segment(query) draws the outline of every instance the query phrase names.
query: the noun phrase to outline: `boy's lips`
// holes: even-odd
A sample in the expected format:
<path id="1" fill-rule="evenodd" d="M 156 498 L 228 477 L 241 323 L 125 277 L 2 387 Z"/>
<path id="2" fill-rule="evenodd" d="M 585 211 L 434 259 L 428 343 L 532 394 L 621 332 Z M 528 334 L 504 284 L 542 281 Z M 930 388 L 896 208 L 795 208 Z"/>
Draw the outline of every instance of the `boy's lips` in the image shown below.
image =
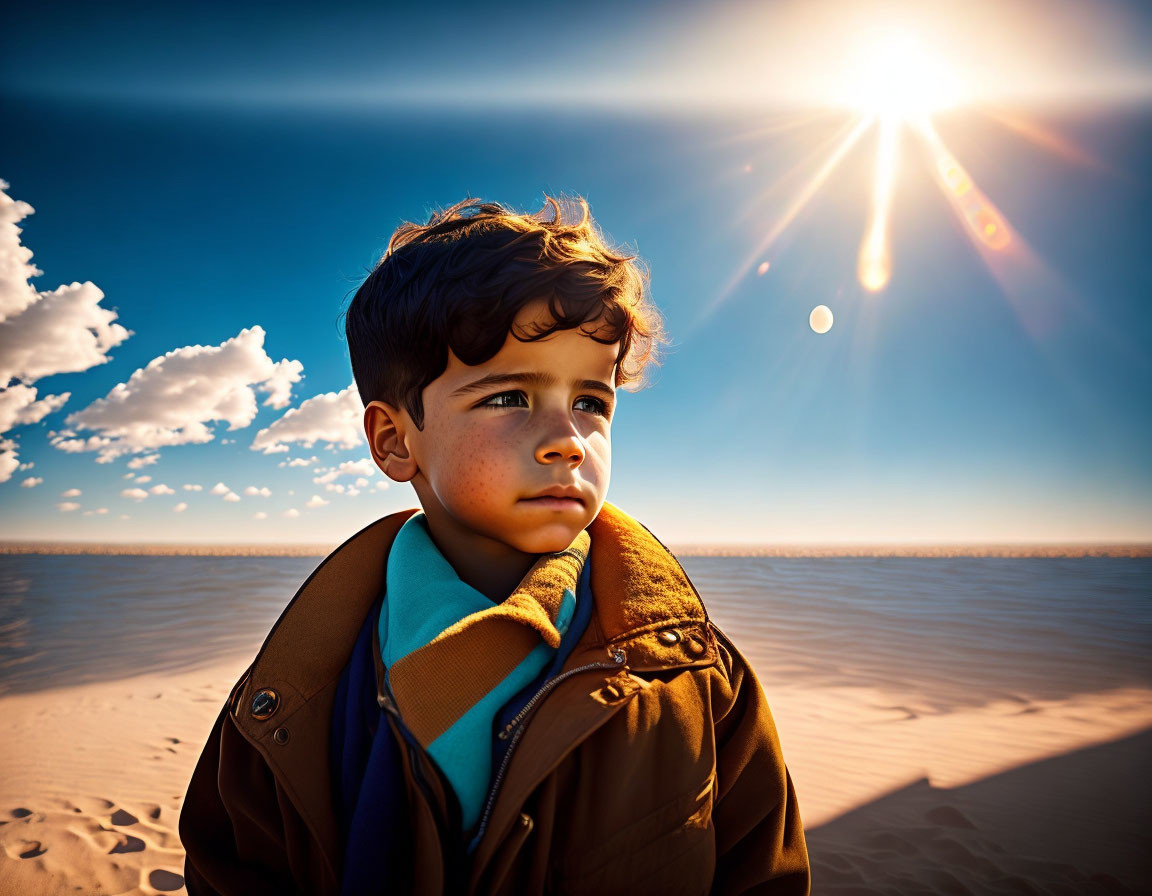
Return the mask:
<path id="1" fill-rule="evenodd" d="M 584 500 L 579 489 L 573 486 L 553 486 L 538 494 L 521 500 L 532 501 L 539 501 L 543 503 L 554 503 L 560 506 L 568 502 L 583 504 Z"/>

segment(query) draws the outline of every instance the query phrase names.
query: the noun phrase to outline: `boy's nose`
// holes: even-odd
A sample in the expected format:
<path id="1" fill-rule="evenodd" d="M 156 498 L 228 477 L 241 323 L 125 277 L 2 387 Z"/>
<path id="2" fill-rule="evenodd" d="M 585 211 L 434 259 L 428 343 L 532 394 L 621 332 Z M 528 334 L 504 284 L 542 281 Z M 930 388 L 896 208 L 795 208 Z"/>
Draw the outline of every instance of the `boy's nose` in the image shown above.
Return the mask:
<path id="1" fill-rule="evenodd" d="M 566 461 L 577 465 L 583 461 L 586 452 L 583 442 L 576 433 L 568 433 L 547 440 L 541 443 L 536 452 L 536 459 L 542 464 Z"/>

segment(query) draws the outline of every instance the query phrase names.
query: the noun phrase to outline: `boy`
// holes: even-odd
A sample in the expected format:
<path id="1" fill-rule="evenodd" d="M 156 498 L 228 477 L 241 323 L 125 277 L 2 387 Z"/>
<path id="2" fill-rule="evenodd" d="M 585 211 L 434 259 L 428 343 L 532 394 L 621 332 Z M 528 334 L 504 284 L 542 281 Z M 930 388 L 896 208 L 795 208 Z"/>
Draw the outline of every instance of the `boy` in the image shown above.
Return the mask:
<path id="1" fill-rule="evenodd" d="M 552 218 L 514 214 L 501 206 L 465 200 L 420 225 L 404 224 L 347 309 L 346 330 L 370 451 L 384 475 L 414 487 L 422 509 L 392 513 L 353 537 L 322 563 L 289 604 L 220 713 L 192 778 L 180 819 L 188 893 L 654 893 L 808 893 L 810 873 L 796 799 L 763 693 L 747 661 L 714 625 L 678 561 L 645 527 L 605 500 L 610 474 L 610 429 L 618 388 L 637 382 L 663 333 L 635 260 L 606 247 L 581 200 L 582 218 L 573 223 L 551 197 Z"/>

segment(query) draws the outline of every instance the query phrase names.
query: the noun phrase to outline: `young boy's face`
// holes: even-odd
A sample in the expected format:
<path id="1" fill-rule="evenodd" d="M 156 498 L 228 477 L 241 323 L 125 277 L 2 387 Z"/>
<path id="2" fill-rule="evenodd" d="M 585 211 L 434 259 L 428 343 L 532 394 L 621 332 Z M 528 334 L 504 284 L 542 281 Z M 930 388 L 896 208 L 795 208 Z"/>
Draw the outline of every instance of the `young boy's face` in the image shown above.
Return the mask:
<path id="1" fill-rule="evenodd" d="M 615 372 L 619 342 L 605 345 L 584 334 L 597 326 L 586 323 L 582 329 L 559 330 L 538 341 L 520 341 L 509 333 L 498 355 L 478 366 L 467 366 L 450 351 L 446 371 L 423 390 L 425 429 L 417 431 L 403 409 L 403 440 L 417 473 L 411 478 L 438 544 L 496 559 L 510 549 L 527 555 L 561 551 L 599 514 L 609 485 L 611 460 L 610 421 L 615 409 Z M 527 322 L 551 323 L 543 301 L 524 307 L 516 319 L 517 333 L 530 333 Z M 539 499 L 540 494 L 553 487 L 571 489 L 576 499 Z"/>

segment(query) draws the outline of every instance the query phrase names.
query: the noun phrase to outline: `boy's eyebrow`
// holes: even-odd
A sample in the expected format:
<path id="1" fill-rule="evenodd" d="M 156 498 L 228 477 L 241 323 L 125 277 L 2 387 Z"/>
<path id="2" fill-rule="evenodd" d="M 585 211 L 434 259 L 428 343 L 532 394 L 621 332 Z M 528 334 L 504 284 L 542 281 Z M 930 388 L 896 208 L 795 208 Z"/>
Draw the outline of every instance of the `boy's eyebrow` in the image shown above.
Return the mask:
<path id="1" fill-rule="evenodd" d="M 558 378 L 546 372 L 532 371 L 534 372 L 492 373 L 452 391 L 450 398 L 471 392 L 482 391 L 490 387 L 512 383 L 524 383 L 545 387 L 554 385 Z M 613 388 L 601 381 L 592 379 L 576 379 L 570 384 L 575 388 L 598 392 L 614 398 L 616 393 Z"/>

